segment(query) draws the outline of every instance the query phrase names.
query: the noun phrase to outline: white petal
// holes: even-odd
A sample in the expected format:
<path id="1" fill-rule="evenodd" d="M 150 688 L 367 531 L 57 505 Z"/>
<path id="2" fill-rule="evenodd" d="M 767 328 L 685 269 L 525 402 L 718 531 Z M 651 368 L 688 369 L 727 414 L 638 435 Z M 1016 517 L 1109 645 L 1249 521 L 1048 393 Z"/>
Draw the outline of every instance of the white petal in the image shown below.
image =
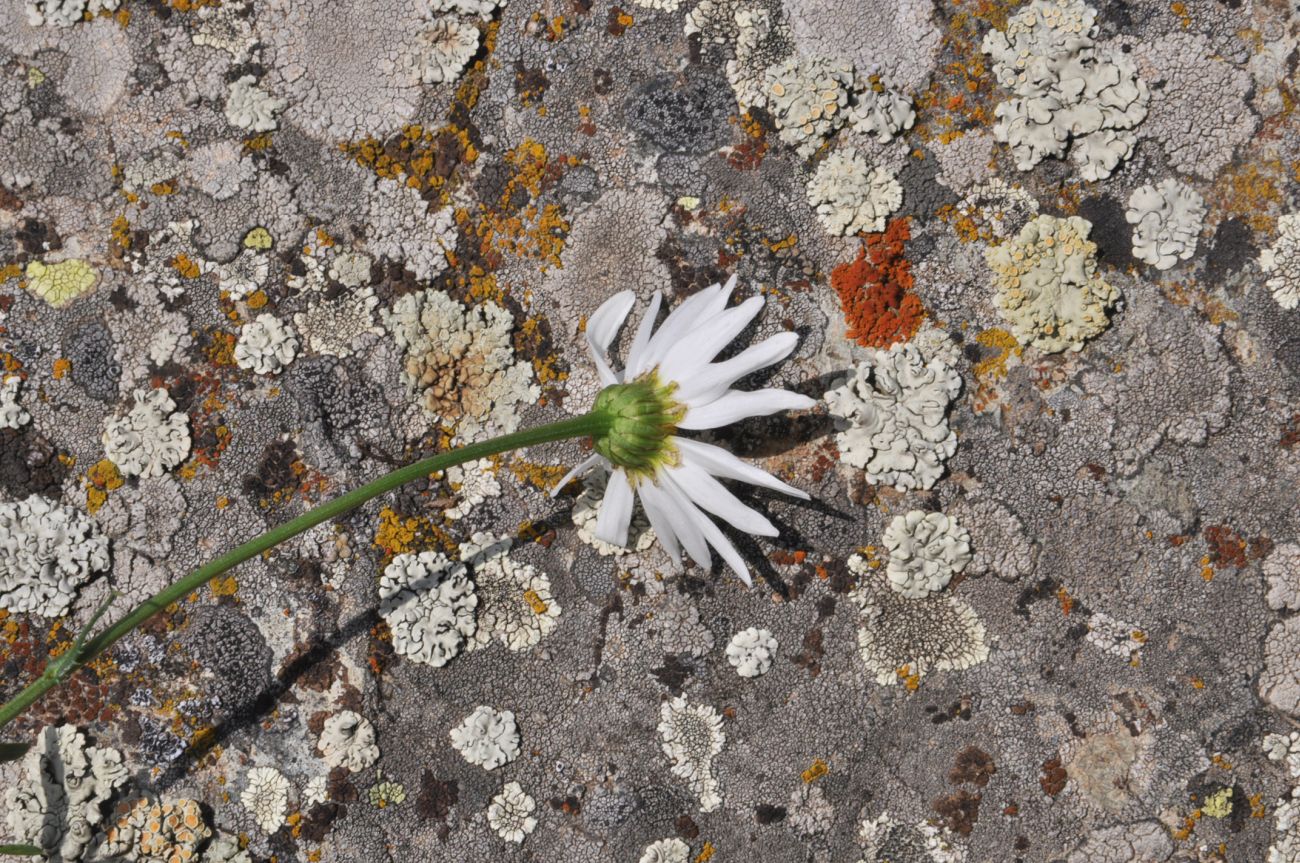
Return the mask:
<path id="1" fill-rule="evenodd" d="M 724 520 L 741 532 L 772 537 L 779 535 L 777 528 L 764 516 L 744 504 L 696 462 L 684 460 L 681 465 L 664 471 L 690 499 L 693 503 Z"/>
<path id="2" fill-rule="evenodd" d="M 655 290 L 648 308 L 641 319 L 638 329 L 628 353 L 625 368 L 630 369 L 636 368 L 649 341 L 662 301 L 662 291 Z"/>
<path id="3" fill-rule="evenodd" d="M 653 530 L 674 563 L 680 566 L 681 562 L 680 548 L 665 506 L 665 501 L 652 484 L 647 482 L 639 483 L 638 495 Z"/>
<path id="4" fill-rule="evenodd" d="M 641 489 L 642 500 L 647 500 L 654 497 L 682 545 L 698 566 L 708 570 L 711 563 L 711 556 L 699 523 L 708 519 L 690 501 L 688 497 L 669 479 L 660 474 L 654 483 L 643 483 Z"/>
<path id="5" fill-rule="evenodd" d="M 661 377 L 665 380 L 679 381 L 688 380 L 700 372 L 705 364 L 712 362 L 720 351 L 743 331 L 764 307 L 765 301 L 762 297 L 752 297 L 691 329 L 682 339 L 678 350 L 672 351 L 661 363 Z"/>
<path id="6" fill-rule="evenodd" d="M 677 499 L 683 515 L 691 526 L 698 528 L 701 542 L 707 542 L 719 551 L 725 561 L 747 585 L 752 586 L 747 567 L 735 548 L 716 525 L 693 504 L 687 492 L 675 484 L 675 480 L 661 473 L 667 489 L 672 496 Z M 709 563 L 703 563 L 698 555 L 692 551 L 692 556 L 703 567 L 708 568 L 712 563 L 706 546 L 702 551 Z"/>
<path id="7" fill-rule="evenodd" d="M 585 473 L 602 461 L 602 457 L 598 454 L 593 454 L 581 462 L 567 473 L 550 491 L 550 497 L 556 497 L 570 480 Z"/>
<path id="8" fill-rule="evenodd" d="M 738 458 L 723 448 L 702 442 L 674 436 L 672 440 L 684 463 L 694 463 L 714 476 L 737 480 L 778 491 L 803 499 L 810 499 L 808 494 L 781 481 L 765 471 Z"/>
<path id="9" fill-rule="evenodd" d="M 620 382 L 620 378 L 610 367 L 605 358 L 605 354 L 618 331 L 635 303 L 635 293 L 629 289 L 614 295 L 605 301 L 588 320 L 585 333 L 588 345 L 602 382 L 606 386 Z"/>
<path id="10" fill-rule="evenodd" d="M 810 408 L 817 404 L 814 400 L 801 394 L 779 389 L 763 389 L 754 391 L 730 391 L 710 403 L 688 409 L 686 416 L 677 426 L 684 429 L 707 429 L 721 427 L 748 417 L 769 415 L 780 411 Z"/>
<path id="11" fill-rule="evenodd" d="M 636 367 L 629 364 L 627 371 L 628 377 L 635 377 L 655 367 L 677 346 L 682 336 L 703 322 L 714 317 L 723 311 L 735 281 L 734 275 L 725 287 L 715 285 L 702 289 L 677 306 L 653 335 L 639 357 Z"/>
<path id="12" fill-rule="evenodd" d="M 632 488 L 623 469 L 615 469 L 610 475 L 597 520 L 595 536 L 602 541 L 620 546 L 626 546 L 628 530 L 633 511 L 634 498 Z"/>
<path id="13" fill-rule="evenodd" d="M 678 401 L 689 406 L 701 405 L 713 401 L 724 393 L 727 388 L 744 376 L 785 359 L 797 347 L 799 336 L 792 332 L 783 332 L 768 338 L 724 362 L 710 364 L 689 378 L 681 382 L 674 396 Z"/>

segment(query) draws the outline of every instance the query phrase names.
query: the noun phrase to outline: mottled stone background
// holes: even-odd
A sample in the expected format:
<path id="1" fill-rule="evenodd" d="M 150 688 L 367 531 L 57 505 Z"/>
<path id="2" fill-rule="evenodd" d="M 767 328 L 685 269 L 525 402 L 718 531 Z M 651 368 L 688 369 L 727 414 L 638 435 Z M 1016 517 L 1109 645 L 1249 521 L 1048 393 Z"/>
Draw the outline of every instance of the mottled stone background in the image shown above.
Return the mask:
<path id="1" fill-rule="evenodd" d="M 111 856 L 101 838 L 140 799 L 198 801 L 207 860 L 261 860 L 798 861 L 1300 861 L 1293 786 L 1300 781 L 1300 693 L 1300 517 L 1300 311 L 1283 305 L 1300 284 L 1296 86 L 1297 11 L 1278 0 L 1098 1 L 1092 38 L 1102 56 L 1145 86 L 1140 122 L 1108 117 L 1095 137 L 1021 170 L 994 111 L 1014 96 L 980 43 L 1027 7 L 1012 0 L 736 0 L 516 1 L 266 0 L 0 0 L 0 361 L 10 386 L 8 427 L 0 429 L 0 500 L 10 507 L 34 494 L 85 515 L 110 542 L 111 565 L 76 591 L 70 619 L 0 610 L 0 693 L 14 693 L 115 587 L 120 609 L 237 542 L 400 464 L 465 440 L 583 412 L 598 388 L 581 336 L 586 317 L 615 290 L 664 291 L 670 304 L 737 273 L 739 298 L 762 294 L 768 307 L 743 342 L 788 329 L 802 337 L 792 359 L 742 384 L 784 386 L 818 398 L 878 349 L 909 340 L 951 364 L 962 384 L 946 416 L 958 443 L 933 487 L 899 491 L 847 463 L 827 408 L 741 423 L 707 436 L 813 495 L 810 503 L 747 488 L 736 492 L 780 527 L 777 540 L 731 534 L 757 576 L 750 590 L 720 564 L 677 570 L 653 543 L 617 555 L 591 538 L 597 478 L 547 494 L 584 452 L 578 442 L 542 446 L 411 485 L 234 571 L 158 616 L 8 729 L 29 739 L 44 725 L 75 723 L 94 746 L 119 750 L 129 776 L 113 789 L 82 859 L 165 860 L 137 842 Z M 1015 330 L 998 305 L 998 277 L 985 256 L 1041 215 L 1086 219 L 1100 277 L 1121 295 L 1080 350 L 1050 353 Z M 437 551 L 455 558 L 501 535 L 513 538 L 495 582 L 478 574 L 479 631 L 440 667 L 399 656 L 379 602 L 380 576 L 396 555 Z M 951 514 L 969 531 L 974 560 L 938 594 L 914 601 L 886 587 L 881 536 L 895 515 L 916 509 Z M 1162 271 L 1138 255 L 1127 213 L 1135 189 L 1173 179 L 1202 197 L 1205 210 Z M 189 445 L 138 477 L 109 457 L 104 431 L 157 388 L 166 389 Z M 902 191 L 897 206 L 834 214 L 863 232 L 833 235 L 808 200 L 818 166 L 852 153 Z M 658 726 L 677 700 L 719 717 L 724 742 L 710 764 L 719 806 L 673 770 Z M 514 760 L 489 770 L 461 757 L 449 733 L 481 705 L 513 713 L 521 744 Z M 815 81 L 810 134 L 763 84 L 769 66 L 839 60 L 851 79 Z M 912 125 L 877 137 L 834 116 L 887 89 L 913 104 Z M 379 757 L 341 764 L 318 744 L 341 710 L 371 722 Z M 535 801 L 535 828 L 517 845 L 494 831 L 488 807 L 511 781 Z M 727 660 L 727 642 L 751 626 L 777 639 L 768 673 L 742 678 Z M 14 793 L 32 778 L 15 763 L 0 768 L 0 786 Z M 708 750 L 708 724 L 696 719 L 685 746 Z M 1114 167 L 1091 181 L 1085 151 Z M 12 793 L 0 837 L 15 836 Z"/>

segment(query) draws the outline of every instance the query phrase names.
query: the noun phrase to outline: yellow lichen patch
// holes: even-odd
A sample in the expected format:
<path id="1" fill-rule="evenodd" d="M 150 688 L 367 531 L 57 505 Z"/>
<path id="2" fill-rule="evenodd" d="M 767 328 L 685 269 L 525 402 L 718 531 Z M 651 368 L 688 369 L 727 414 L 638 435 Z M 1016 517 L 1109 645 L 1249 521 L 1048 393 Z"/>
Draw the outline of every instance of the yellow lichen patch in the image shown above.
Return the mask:
<path id="1" fill-rule="evenodd" d="M 1224 787 L 1210 795 L 1206 799 L 1200 810 L 1204 815 L 1214 818 L 1224 818 L 1231 814 L 1232 806 L 1233 791 L 1231 787 Z"/>
<path id="2" fill-rule="evenodd" d="M 541 615 L 547 613 L 548 607 L 546 603 L 535 590 L 530 589 L 524 592 L 524 598 L 535 614 Z"/>
<path id="3" fill-rule="evenodd" d="M 956 10 L 949 16 L 943 39 L 946 50 L 954 59 L 942 67 L 939 74 L 932 76 L 931 84 L 915 97 L 917 120 L 914 131 L 922 141 L 938 140 L 947 141 L 959 137 L 962 132 L 991 125 L 992 117 L 988 107 L 995 102 L 995 83 L 985 56 L 980 48 L 984 34 L 991 29 L 1004 30 L 1010 14 L 1024 0 L 965 0 L 954 4 Z"/>
<path id="4" fill-rule="evenodd" d="M 974 339 L 980 346 L 995 349 L 997 353 L 977 361 L 972 368 L 977 380 L 996 380 L 1005 378 L 1007 373 L 1007 362 L 1012 357 L 1020 357 L 1024 349 L 1010 332 L 1001 328 L 994 328 L 979 332 Z"/>
<path id="5" fill-rule="evenodd" d="M 829 765 L 823 760 L 819 758 L 814 760 L 811 766 L 801 773 L 801 779 L 805 784 L 809 784 L 829 773 Z"/>
<path id="6" fill-rule="evenodd" d="M 186 138 L 183 132 L 179 130 L 168 130 L 164 136 L 169 139 L 174 140 L 181 144 L 182 147 L 188 148 L 191 144 Z"/>
<path id="7" fill-rule="evenodd" d="M 919 687 L 919 683 L 921 678 L 920 674 L 912 671 L 910 664 L 906 664 L 895 670 L 895 674 L 899 681 L 909 691 L 916 691 Z"/>
<path id="8" fill-rule="evenodd" d="M 268 298 L 265 292 L 260 289 L 248 295 L 246 302 L 249 308 L 253 310 L 257 310 L 266 306 L 268 302 Z"/>
<path id="9" fill-rule="evenodd" d="M 129 220 L 123 215 L 119 215 L 113 221 L 110 233 L 110 249 L 112 254 L 118 258 L 131 248 L 132 240 Z"/>
<path id="10" fill-rule="evenodd" d="M 71 371 L 72 365 L 71 361 L 65 358 L 58 358 L 53 362 L 52 371 L 54 380 L 61 380 Z"/>
<path id="11" fill-rule="evenodd" d="M 161 0 L 164 4 L 179 12 L 192 12 L 205 7 L 217 7 L 221 5 L 221 0 Z"/>
<path id="12" fill-rule="evenodd" d="M 564 475 L 568 470 L 562 466 L 537 464 L 521 458 L 514 458 L 509 464 L 510 472 L 518 482 L 529 485 L 541 491 L 549 492 L 552 488 Z"/>
<path id="13" fill-rule="evenodd" d="M 466 233 L 479 239 L 479 252 L 491 267 L 496 267 L 503 255 L 508 254 L 543 261 L 543 271 L 549 266 L 560 266 L 560 255 L 570 226 L 558 205 L 547 204 L 539 208 L 534 200 L 542 191 L 560 180 L 565 171 L 582 163 L 575 157 L 562 155 L 551 159 L 542 143 L 527 138 L 521 144 L 506 153 L 503 162 L 513 171 L 495 202 L 481 206 L 477 220 L 467 209 L 457 209 L 456 222 Z M 529 202 L 520 208 L 515 202 L 521 192 L 526 192 Z"/>
<path id="14" fill-rule="evenodd" d="M 93 515 L 106 501 L 110 492 L 119 488 L 124 484 L 124 480 L 117 466 L 111 460 L 103 459 L 91 467 L 87 472 L 84 484 L 87 494 L 87 509 Z"/>
<path id="15" fill-rule="evenodd" d="M 452 123 L 435 130 L 413 123 L 385 141 L 370 136 L 357 142 L 346 142 L 339 145 L 340 150 L 361 166 L 386 179 L 406 179 L 406 185 L 419 191 L 442 188 L 459 164 L 469 164 L 477 160 L 479 153 L 466 130 Z"/>
<path id="16" fill-rule="evenodd" d="M 435 547 L 450 551 L 457 545 L 447 534 L 436 527 L 426 518 L 404 516 L 388 507 L 381 509 L 379 524 L 371 543 L 382 552 L 385 563 L 397 554 L 416 552 L 429 547 Z"/>
<path id="17" fill-rule="evenodd" d="M 234 350 L 238 340 L 234 334 L 215 328 L 207 328 L 203 352 L 207 359 L 216 366 L 229 367 L 236 365 Z"/>
<path id="18" fill-rule="evenodd" d="M 96 271 L 85 261 L 78 259 L 71 259 L 48 265 L 36 260 L 28 263 L 25 272 L 27 288 L 55 308 L 61 308 L 93 288 L 98 278 Z"/>
<path id="19" fill-rule="evenodd" d="M 0 268 L 0 283 L 19 278 L 23 275 L 23 267 L 16 263 L 11 263 Z"/>
<path id="20" fill-rule="evenodd" d="M 218 577 L 209 582 L 209 588 L 214 597 L 233 596 L 237 593 L 238 585 L 236 578 L 233 576 L 226 576 L 224 577 Z"/>
<path id="21" fill-rule="evenodd" d="M 245 138 L 242 143 L 244 151 L 248 153 L 254 153 L 265 152 L 271 148 L 273 141 L 271 133 L 267 132 Z"/>
<path id="22" fill-rule="evenodd" d="M 264 227 L 258 226 L 250 230 L 243 239 L 242 243 L 244 247 L 255 250 L 267 250 L 271 248 L 273 244 L 273 238 L 269 231 Z"/>
<path id="23" fill-rule="evenodd" d="M 711 842 L 706 841 L 700 853 L 695 857 L 695 863 L 706 863 L 715 855 L 715 848 Z"/>
<path id="24" fill-rule="evenodd" d="M 153 194 L 159 196 L 169 196 L 175 193 L 177 187 L 173 181 L 165 181 L 152 184 L 148 190 Z"/>

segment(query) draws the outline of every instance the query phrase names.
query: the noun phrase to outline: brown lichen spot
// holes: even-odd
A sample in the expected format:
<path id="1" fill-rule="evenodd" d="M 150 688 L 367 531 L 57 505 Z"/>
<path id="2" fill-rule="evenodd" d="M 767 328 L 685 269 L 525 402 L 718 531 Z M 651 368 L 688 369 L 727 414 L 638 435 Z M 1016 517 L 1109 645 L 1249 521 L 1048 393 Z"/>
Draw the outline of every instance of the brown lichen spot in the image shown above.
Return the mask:
<path id="1" fill-rule="evenodd" d="M 987 753 L 975 746 L 971 745 L 967 747 L 958 754 L 953 767 L 948 774 L 948 781 L 952 784 L 973 784 L 982 788 L 986 786 L 989 780 L 997 771 L 994 761 Z"/>
<path id="2" fill-rule="evenodd" d="M 1075 601 L 1068 591 L 1064 586 L 1059 586 L 1056 592 L 1056 597 L 1060 608 L 1064 616 L 1069 616 L 1073 609 Z"/>
<path id="3" fill-rule="evenodd" d="M 838 265 L 832 271 L 831 284 L 838 296 L 847 326 L 846 337 L 864 347 L 887 348 L 898 342 L 909 340 L 921 325 L 926 313 L 918 297 L 909 292 L 913 285 L 910 263 L 904 255 L 904 244 L 910 238 L 909 219 L 905 217 L 890 221 L 884 232 L 868 234 L 854 261 Z"/>
<path id="4" fill-rule="evenodd" d="M 720 153 L 731 167 L 740 171 L 754 171 L 760 166 L 769 148 L 767 141 L 768 127 L 753 113 L 747 111 L 738 116 L 732 115 L 729 119 L 729 123 L 740 128 L 744 138 L 739 144 L 722 148 Z"/>
<path id="5" fill-rule="evenodd" d="M 807 670 L 811 677 L 818 677 L 821 670 L 820 661 L 824 654 L 824 632 L 819 628 L 813 628 L 806 633 L 803 639 L 801 651 L 792 657 L 791 661 L 796 665 Z"/>
<path id="6" fill-rule="evenodd" d="M 1042 774 L 1039 780 L 1040 786 L 1047 796 L 1055 797 L 1064 789 L 1068 778 L 1068 774 L 1058 755 L 1044 761 L 1041 767 Z"/>
<path id="7" fill-rule="evenodd" d="M 541 68 L 528 68 L 520 61 L 515 64 L 515 93 L 524 107 L 536 107 L 541 103 L 551 83 Z"/>
<path id="8" fill-rule="evenodd" d="M 982 794 L 972 794 L 963 789 L 954 793 L 937 798 L 932 803 L 932 808 L 943 820 L 948 830 L 961 836 L 969 836 L 978 817 Z"/>
<path id="9" fill-rule="evenodd" d="M 430 770 L 424 770 L 420 780 L 420 792 L 416 799 L 416 812 L 422 820 L 445 823 L 452 808 L 459 800 L 458 782 L 454 779 L 438 780 Z"/>
<path id="10" fill-rule="evenodd" d="M 1279 445 L 1288 450 L 1293 449 L 1300 444 L 1300 413 L 1295 413 L 1283 427 L 1281 436 L 1279 440 Z"/>
<path id="11" fill-rule="evenodd" d="M 1203 536 L 1207 544 L 1209 565 L 1219 570 L 1231 567 L 1239 570 L 1244 568 L 1250 563 L 1264 558 L 1272 551 L 1274 543 L 1268 536 L 1261 536 L 1248 540 L 1239 535 L 1227 524 L 1207 526 L 1203 531 Z"/>

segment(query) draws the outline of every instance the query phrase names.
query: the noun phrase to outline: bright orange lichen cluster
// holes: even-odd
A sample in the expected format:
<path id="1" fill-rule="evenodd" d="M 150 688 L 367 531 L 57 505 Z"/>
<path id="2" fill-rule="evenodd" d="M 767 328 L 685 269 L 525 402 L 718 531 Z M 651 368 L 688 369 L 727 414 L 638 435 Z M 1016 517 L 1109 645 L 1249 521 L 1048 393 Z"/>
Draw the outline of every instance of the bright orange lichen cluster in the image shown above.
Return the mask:
<path id="1" fill-rule="evenodd" d="M 909 220 L 905 217 L 890 221 L 884 232 L 867 235 L 865 243 L 854 261 L 836 266 L 832 271 L 831 284 L 838 296 L 848 327 L 846 337 L 864 347 L 887 348 L 898 342 L 907 341 L 916 333 L 926 314 L 924 306 L 910 290 L 913 285 L 910 263 L 904 255 L 904 243 L 910 239 Z"/>

